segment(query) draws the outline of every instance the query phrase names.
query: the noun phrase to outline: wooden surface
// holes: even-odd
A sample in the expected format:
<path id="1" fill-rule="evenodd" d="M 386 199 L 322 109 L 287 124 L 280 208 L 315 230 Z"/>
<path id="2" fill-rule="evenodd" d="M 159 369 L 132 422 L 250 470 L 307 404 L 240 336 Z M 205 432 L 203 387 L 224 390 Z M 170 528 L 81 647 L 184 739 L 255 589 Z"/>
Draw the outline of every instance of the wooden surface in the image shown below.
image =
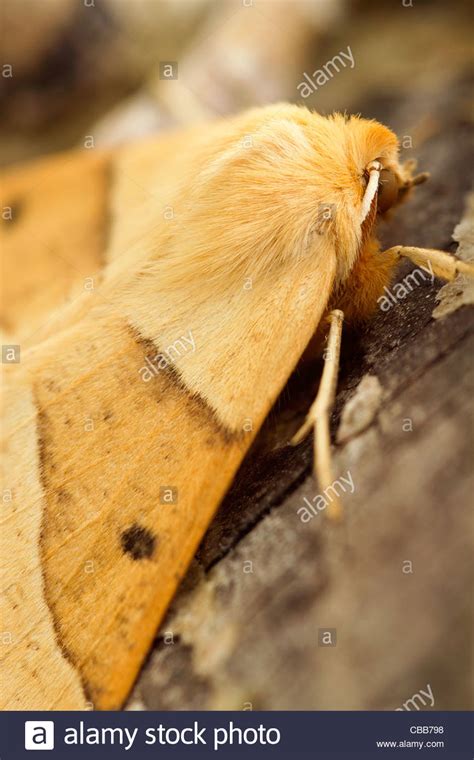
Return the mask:
<path id="1" fill-rule="evenodd" d="M 442 282 L 427 280 L 356 334 L 345 333 L 341 373 L 333 426 L 335 436 L 341 411 L 365 374 L 376 375 L 384 392 L 377 416 L 365 431 L 335 451 L 337 474 L 351 472 L 356 489 L 345 497 L 346 518 L 342 527 L 330 526 L 323 513 L 302 524 L 296 511 L 319 492 L 310 474 L 311 446 L 309 441 L 294 450 L 287 443 L 314 397 L 320 365 L 305 365 L 295 373 L 253 447 L 200 548 L 199 553 L 162 627 L 129 701 L 129 709 L 397 709 L 430 684 L 435 709 L 473 709 L 471 672 L 472 558 L 474 527 L 472 512 L 472 466 L 473 310 L 465 305 L 441 320 L 431 317 Z M 448 88 L 434 87 L 428 94 L 414 88 L 399 102 L 368 99 L 362 112 L 389 123 L 403 136 L 410 125 L 430 122 L 432 127 L 405 157 L 418 156 L 421 170 L 431 170 L 432 178 L 381 232 L 384 246 L 401 243 L 457 250 L 451 236 L 463 213 L 470 182 L 465 170 L 471 161 L 465 105 L 469 87 L 463 72 Z M 320 629 L 336 629 L 336 646 L 319 646 Z M 400 280 L 414 267 L 405 263 L 399 274 Z"/>

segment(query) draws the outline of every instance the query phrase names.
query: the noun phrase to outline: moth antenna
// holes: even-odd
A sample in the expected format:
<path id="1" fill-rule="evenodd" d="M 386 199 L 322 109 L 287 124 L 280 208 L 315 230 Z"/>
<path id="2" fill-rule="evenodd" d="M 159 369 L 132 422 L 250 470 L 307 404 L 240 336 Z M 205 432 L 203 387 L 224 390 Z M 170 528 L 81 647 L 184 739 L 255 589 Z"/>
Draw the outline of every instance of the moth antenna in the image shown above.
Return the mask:
<path id="1" fill-rule="evenodd" d="M 336 309 L 330 312 L 328 319 L 330 326 L 327 345 L 324 354 L 324 366 L 320 384 L 316 398 L 310 408 L 305 421 L 290 442 L 295 445 L 303 440 L 313 427 L 314 433 L 314 473 L 317 478 L 319 487 L 324 490 L 334 484 L 329 423 L 335 397 L 339 367 L 342 330 L 344 315 L 341 310 Z M 328 517 L 333 520 L 338 521 L 342 519 L 342 505 L 335 495 L 328 505 Z"/>
<path id="2" fill-rule="evenodd" d="M 369 178 L 363 199 L 360 214 L 360 224 L 362 225 L 368 214 L 371 208 L 372 201 L 377 192 L 380 176 L 380 172 L 382 168 L 381 164 L 377 161 L 373 161 L 367 168 L 367 172 L 369 173 Z"/>
<path id="3" fill-rule="evenodd" d="M 431 267 L 433 274 L 438 277 L 449 281 L 453 280 L 458 274 L 463 274 L 474 278 L 474 262 L 464 261 L 456 258 L 450 254 L 441 250 L 420 248 L 408 246 L 395 246 L 382 253 L 395 255 L 401 258 L 402 257 L 408 258 L 419 266 L 427 267 Z"/>

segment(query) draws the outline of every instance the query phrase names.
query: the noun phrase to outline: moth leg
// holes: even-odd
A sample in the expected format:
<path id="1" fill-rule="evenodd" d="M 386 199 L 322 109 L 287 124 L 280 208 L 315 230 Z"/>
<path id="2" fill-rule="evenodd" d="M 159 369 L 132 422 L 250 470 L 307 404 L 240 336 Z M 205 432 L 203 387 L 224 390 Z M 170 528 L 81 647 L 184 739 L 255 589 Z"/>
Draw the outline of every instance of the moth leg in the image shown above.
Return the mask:
<path id="1" fill-rule="evenodd" d="M 395 246 L 382 253 L 383 256 L 385 253 L 408 258 L 419 266 L 425 267 L 430 264 L 434 275 L 446 280 L 453 280 L 457 274 L 463 274 L 474 277 L 474 263 L 461 260 L 441 250 L 420 248 L 408 246 Z"/>
<path id="2" fill-rule="evenodd" d="M 332 310 L 327 318 L 330 324 L 327 346 L 324 353 L 324 367 L 317 395 L 307 415 L 305 422 L 293 438 L 291 442 L 295 444 L 299 443 L 313 427 L 314 441 L 314 472 L 320 488 L 323 490 L 332 485 L 334 481 L 331 452 L 330 430 L 329 425 L 331 413 L 335 397 L 339 367 L 340 351 L 344 313 L 340 310 Z M 342 517 L 342 507 L 336 495 L 328 505 L 328 516 L 336 521 Z"/>

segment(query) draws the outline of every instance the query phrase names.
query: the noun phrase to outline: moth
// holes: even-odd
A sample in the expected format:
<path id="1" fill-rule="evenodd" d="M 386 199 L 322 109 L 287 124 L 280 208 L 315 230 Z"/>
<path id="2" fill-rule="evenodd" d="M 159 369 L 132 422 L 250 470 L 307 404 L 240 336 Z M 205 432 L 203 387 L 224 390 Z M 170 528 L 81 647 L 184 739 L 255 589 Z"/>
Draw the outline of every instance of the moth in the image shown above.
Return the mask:
<path id="1" fill-rule="evenodd" d="M 5 274 L 4 345 L 15 359 L 4 361 L 4 473 L 2 523 L 2 629 L 7 632 L 2 663 L 4 709 L 116 709 L 122 707 L 159 624 L 217 508 L 262 423 L 308 345 L 327 345 L 320 389 L 296 442 L 314 427 L 315 469 L 321 489 L 333 481 L 328 424 L 335 390 L 343 320 L 355 324 L 370 317 L 401 256 L 431 267 L 436 275 L 449 279 L 473 268 L 441 251 L 398 246 L 382 252 L 377 241 L 377 221 L 406 197 L 426 175 L 413 175 L 414 165 L 399 163 L 396 134 L 377 122 L 338 114 L 326 118 L 299 106 L 282 104 L 258 109 L 193 130 L 108 151 L 72 152 L 8 171 L 3 181 L 2 228 Z M 332 518 L 340 516 L 340 507 L 333 503 Z"/>

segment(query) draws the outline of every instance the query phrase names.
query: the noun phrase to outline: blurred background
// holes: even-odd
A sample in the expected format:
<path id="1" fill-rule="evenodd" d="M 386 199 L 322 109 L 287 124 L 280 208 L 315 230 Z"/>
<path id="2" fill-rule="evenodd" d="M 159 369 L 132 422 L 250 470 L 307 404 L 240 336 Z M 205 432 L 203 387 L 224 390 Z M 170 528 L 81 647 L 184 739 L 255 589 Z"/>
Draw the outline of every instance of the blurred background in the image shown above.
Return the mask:
<path id="1" fill-rule="evenodd" d="M 472 59 L 472 3 L 418 0 L 220 0 L 2 0 L 2 49 L 0 161 L 4 165 L 73 146 L 95 147 L 120 143 L 143 135 L 278 100 L 301 102 L 323 113 L 344 109 L 386 121 L 395 129 L 404 129 L 411 138 L 404 147 L 431 136 L 438 128 L 437 102 L 446 108 L 446 92 L 468 81 Z M 299 85 L 348 47 L 354 64 L 336 58 L 328 80 L 308 94 Z M 469 102 L 465 96 L 465 118 L 469 119 Z"/>

